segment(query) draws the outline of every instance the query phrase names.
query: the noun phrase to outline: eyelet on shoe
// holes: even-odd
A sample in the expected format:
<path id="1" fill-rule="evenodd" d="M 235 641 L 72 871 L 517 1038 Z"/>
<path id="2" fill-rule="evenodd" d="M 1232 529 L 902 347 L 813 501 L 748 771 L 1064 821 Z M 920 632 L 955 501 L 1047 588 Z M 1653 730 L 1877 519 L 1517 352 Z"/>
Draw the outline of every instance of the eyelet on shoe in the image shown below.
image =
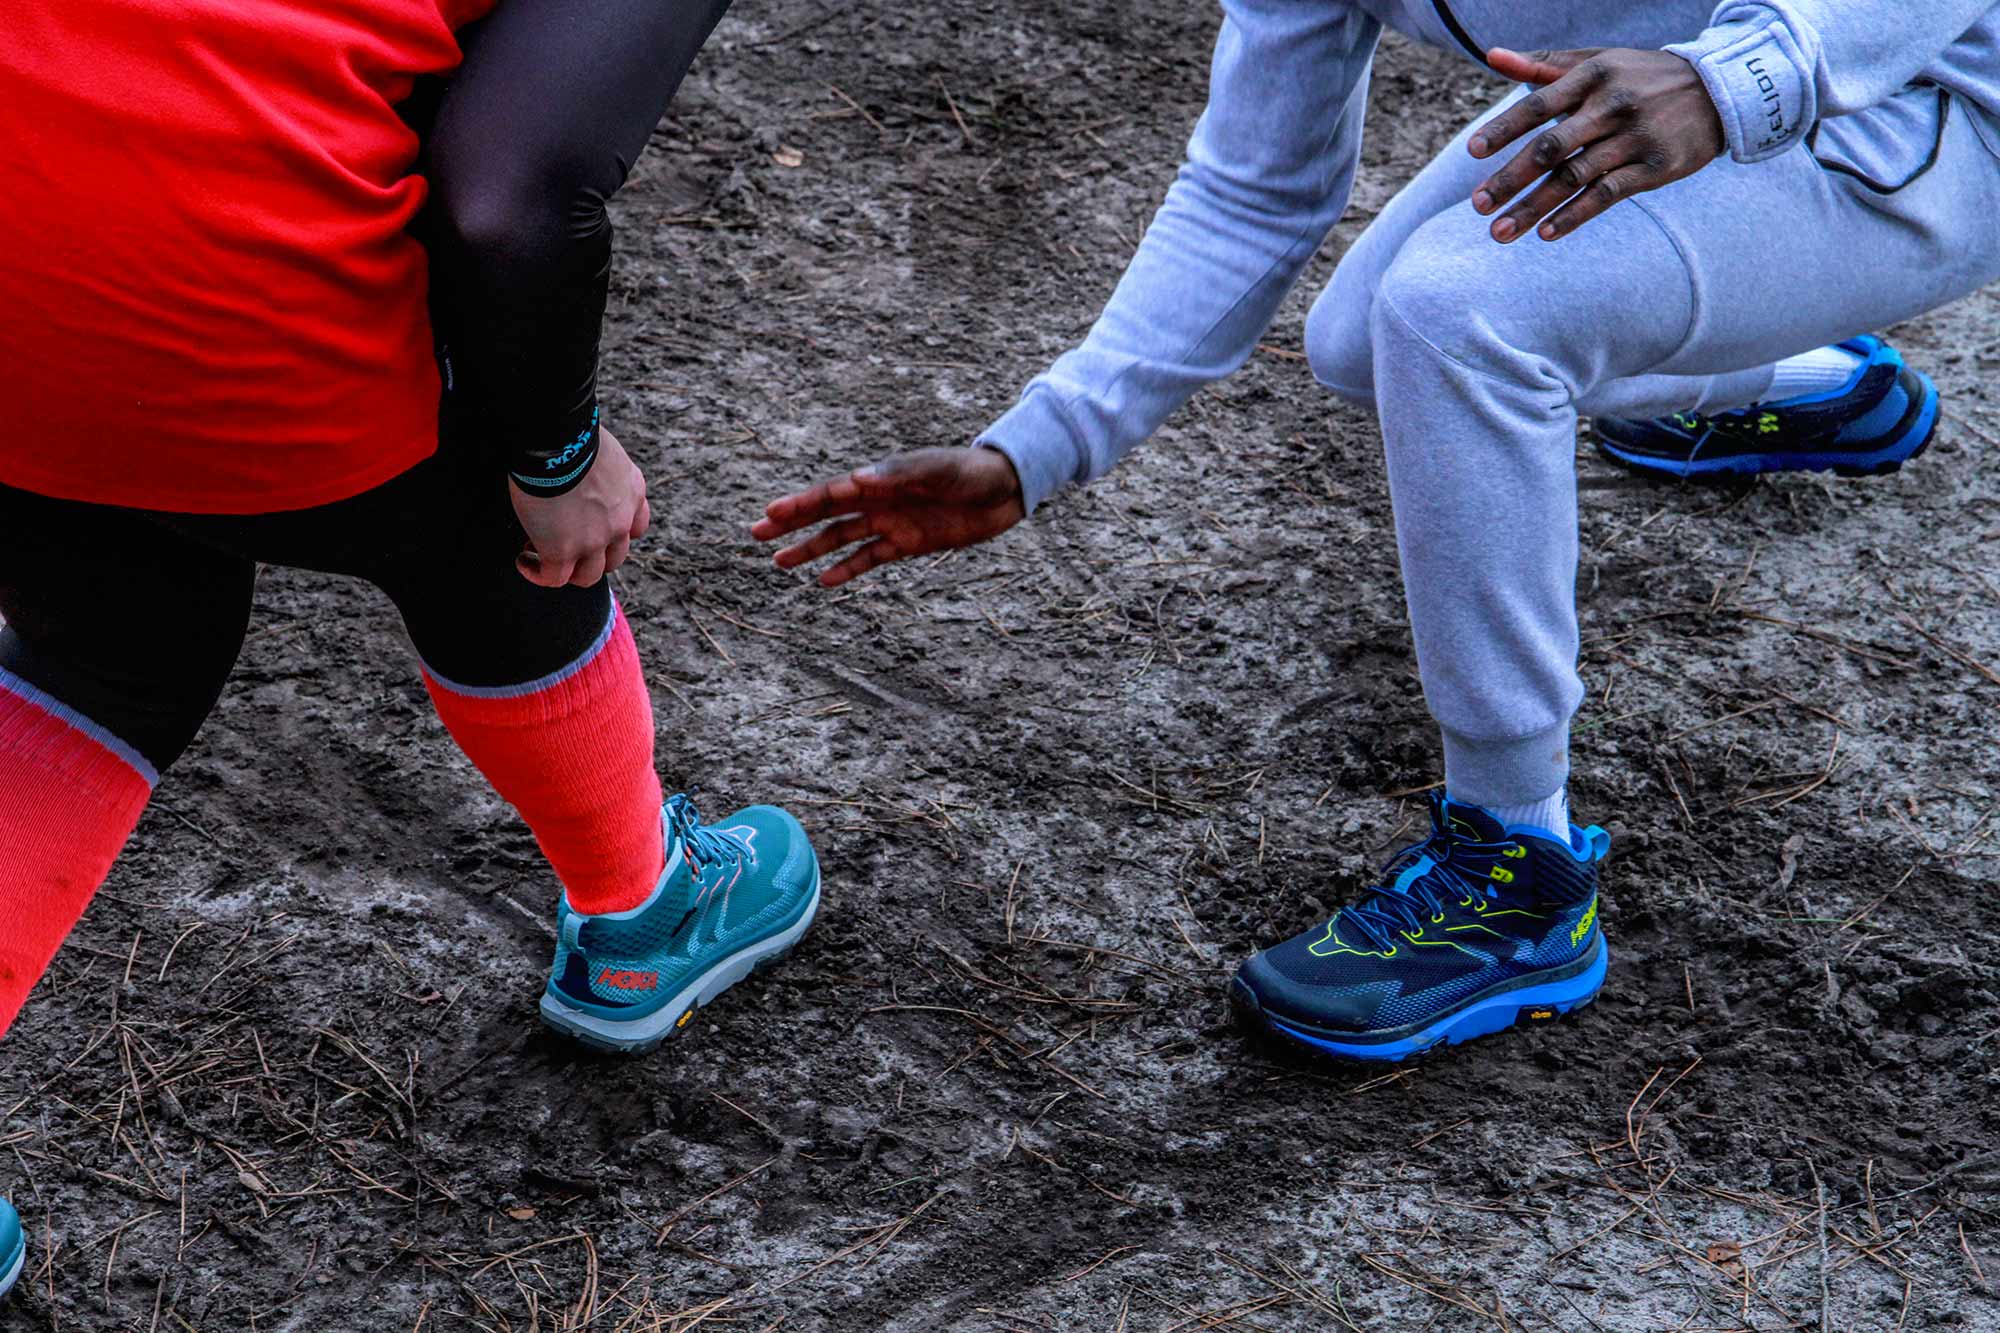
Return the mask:
<path id="1" fill-rule="evenodd" d="M 1442 912 L 1432 915 L 1430 919 L 1432 923 L 1442 923 L 1446 917 Z"/>

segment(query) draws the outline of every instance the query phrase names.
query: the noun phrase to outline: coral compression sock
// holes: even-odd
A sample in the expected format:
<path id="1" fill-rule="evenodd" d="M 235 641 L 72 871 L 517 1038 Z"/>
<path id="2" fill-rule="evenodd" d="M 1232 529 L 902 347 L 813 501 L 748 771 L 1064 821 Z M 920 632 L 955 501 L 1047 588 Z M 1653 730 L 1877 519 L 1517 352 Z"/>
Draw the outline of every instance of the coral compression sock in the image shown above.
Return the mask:
<path id="1" fill-rule="evenodd" d="M 101 728 L 12 673 L 0 669 L 0 1036 L 5 1034 L 35 984 L 109 872 L 149 799 L 158 774 L 142 756 Z"/>
<path id="2" fill-rule="evenodd" d="M 654 727 L 651 706 L 630 627 L 615 600 L 603 634 L 576 662 L 538 680 L 510 687 L 466 687 L 442 679 L 426 667 L 425 680 L 439 716 L 460 747 L 529 826 L 565 888 L 572 908 L 586 914 L 626 910 L 639 904 L 655 889 L 664 864 L 660 785 L 654 767 Z"/>

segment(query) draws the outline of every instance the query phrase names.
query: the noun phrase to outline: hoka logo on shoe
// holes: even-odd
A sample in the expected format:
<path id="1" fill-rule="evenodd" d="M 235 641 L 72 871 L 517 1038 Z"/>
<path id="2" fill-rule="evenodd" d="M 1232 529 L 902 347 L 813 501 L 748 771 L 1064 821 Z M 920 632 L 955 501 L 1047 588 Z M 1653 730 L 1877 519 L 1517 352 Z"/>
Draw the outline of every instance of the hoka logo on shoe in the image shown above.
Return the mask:
<path id="1" fill-rule="evenodd" d="M 655 990 L 658 984 L 658 973 L 654 971 L 641 972 L 628 970 L 615 970 L 606 969 L 599 974 L 596 980 L 598 985 L 625 990 Z"/>
<path id="2" fill-rule="evenodd" d="M 1581 918 L 1570 934 L 1570 941 L 1573 946 L 1579 945 L 1592 928 L 1597 912 L 1597 900 L 1594 896 Z"/>

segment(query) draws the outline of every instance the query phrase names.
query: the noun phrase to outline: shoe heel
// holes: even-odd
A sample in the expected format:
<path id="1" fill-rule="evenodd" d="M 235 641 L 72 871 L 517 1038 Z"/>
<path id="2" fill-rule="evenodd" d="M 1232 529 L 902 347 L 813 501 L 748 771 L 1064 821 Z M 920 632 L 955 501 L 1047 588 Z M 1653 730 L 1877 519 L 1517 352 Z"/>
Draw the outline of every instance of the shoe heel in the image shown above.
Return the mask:
<path id="1" fill-rule="evenodd" d="M 1914 420 L 1905 434 L 1889 451 L 1890 456 L 1869 464 L 1836 464 L 1830 469 L 1837 475 L 1850 478 L 1860 478 L 1891 475 L 1900 471 L 1905 464 L 1922 456 L 1934 441 L 1941 419 L 1941 397 L 1933 381 L 1921 372 L 1913 372 L 1922 390 L 1914 405 Z"/>

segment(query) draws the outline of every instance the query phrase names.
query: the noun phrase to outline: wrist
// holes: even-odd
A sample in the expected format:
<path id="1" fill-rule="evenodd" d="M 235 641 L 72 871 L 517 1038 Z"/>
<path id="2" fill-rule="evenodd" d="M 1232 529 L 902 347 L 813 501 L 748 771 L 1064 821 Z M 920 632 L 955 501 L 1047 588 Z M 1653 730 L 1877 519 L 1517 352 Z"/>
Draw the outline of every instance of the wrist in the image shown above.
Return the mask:
<path id="1" fill-rule="evenodd" d="M 1816 114 L 1815 91 L 1807 65 L 1789 29 L 1779 20 L 1763 24 L 1740 22 L 1712 27 L 1693 41 L 1664 48 L 1692 65 L 1707 91 L 1718 116 L 1729 155 L 1739 162 L 1754 163 L 1782 154 L 1804 138 Z"/>
<path id="2" fill-rule="evenodd" d="M 993 454 L 1005 463 L 1014 494 L 1025 501 L 1025 490 L 1018 467 L 1007 451 L 994 442 L 987 440 L 975 441 L 975 447 L 984 452 Z"/>
<path id="3" fill-rule="evenodd" d="M 582 483 L 596 461 L 600 445 L 599 408 L 593 404 L 586 420 L 562 448 L 553 452 L 529 451 L 516 456 L 510 469 L 510 479 L 521 493 L 531 498 L 551 498 L 565 494 Z"/>
<path id="4" fill-rule="evenodd" d="M 1019 402 L 976 439 L 975 444 L 1001 453 L 1011 463 L 1020 486 L 1025 510 L 1031 513 L 1057 492 L 1087 476 L 1084 452 L 1061 408 L 1052 401 L 1053 395 L 1031 389 Z"/>

